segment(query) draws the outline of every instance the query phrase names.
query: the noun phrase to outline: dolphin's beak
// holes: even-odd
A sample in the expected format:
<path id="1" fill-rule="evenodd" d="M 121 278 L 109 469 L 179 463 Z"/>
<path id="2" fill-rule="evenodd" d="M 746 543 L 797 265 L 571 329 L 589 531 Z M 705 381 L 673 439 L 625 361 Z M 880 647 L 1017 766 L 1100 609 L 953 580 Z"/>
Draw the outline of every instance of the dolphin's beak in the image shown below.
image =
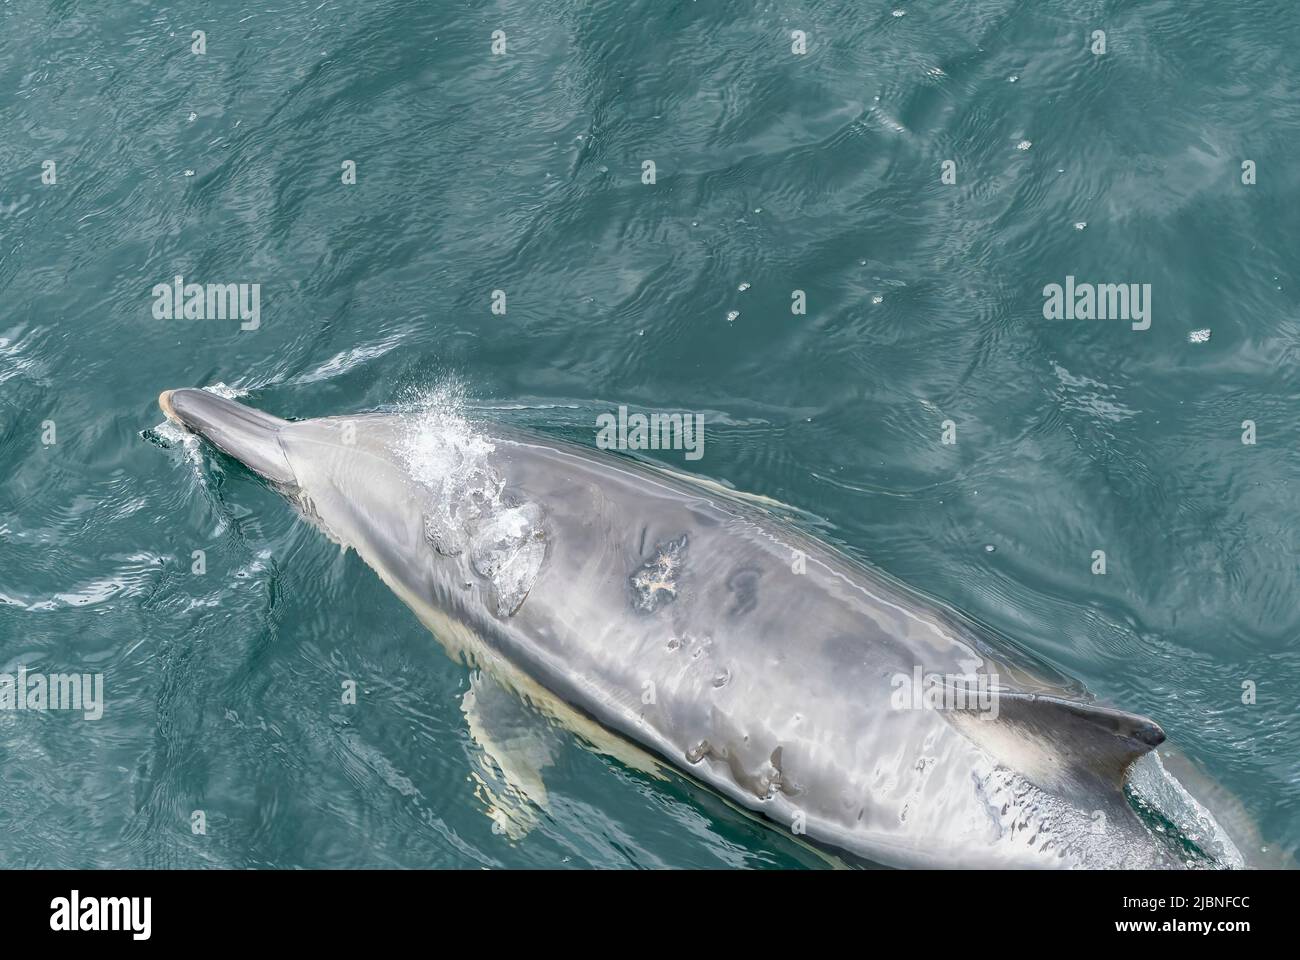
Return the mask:
<path id="1" fill-rule="evenodd" d="M 181 426 L 185 426 L 175 411 L 172 405 L 172 397 L 175 391 L 171 390 L 167 390 L 162 392 L 159 396 L 158 401 L 160 408 L 168 420 Z"/>
<path id="2" fill-rule="evenodd" d="M 161 410 L 169 420 L 206 440 L 222 452 L 236 459 L 267 479 L 280 484 L 296 484 L 296 478 L 280 443 L 280 432 L 287 422 L 258 410 L 201 389 L 178 389 L 161 392 L 158 400 Z"/>

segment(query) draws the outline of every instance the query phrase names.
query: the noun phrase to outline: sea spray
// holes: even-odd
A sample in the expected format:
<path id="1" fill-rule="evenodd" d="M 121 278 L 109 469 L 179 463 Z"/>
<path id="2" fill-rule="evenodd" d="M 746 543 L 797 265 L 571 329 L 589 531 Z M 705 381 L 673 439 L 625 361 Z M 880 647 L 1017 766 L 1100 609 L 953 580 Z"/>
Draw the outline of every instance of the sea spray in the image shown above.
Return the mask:
<path id="1" fill-rule="evenodd" d="M 412 395 L 398 405 L 403 424 L 395 451 L 414 480 L 426 489 L 425 534 L 438 553 L 451 557 L 466 553 L 473 571 L 491 585 L 497 614 L 505 617 L 516 611 L 527 596 L 541 568 L 546 549 L 541 510 L 534 504 L 521 501 L 506 490 L 505 480 L 490 462 L 496 446 L 465 416 L 466 391 L 460 380 L 446 379 L 425 392 Z"/>
<path id="2" fill-rule="evenodd" d="M 1134 762 L 1129 771 L 1128 790 L 1140 816 L 1149 822 L 1163 819 L 1172 830 L 1171 841 L 1181 846 L 1186 866 L 1240 869 L 1246 866 L 1245 858 L 1230 835 L 1206 808 L 1167 770 L 1156 752 L 1152 751 Z"/>

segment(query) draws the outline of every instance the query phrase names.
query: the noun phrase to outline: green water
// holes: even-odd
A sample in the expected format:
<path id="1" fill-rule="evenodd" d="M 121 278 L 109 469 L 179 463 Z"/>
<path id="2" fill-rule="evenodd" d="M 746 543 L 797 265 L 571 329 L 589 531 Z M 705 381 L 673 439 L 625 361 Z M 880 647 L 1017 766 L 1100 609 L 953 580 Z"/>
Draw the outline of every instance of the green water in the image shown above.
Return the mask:
<path id="1" fill-rule="evenodd" d="M 1300 844 L 1298 384 L 1299 8 L 1293 3 L 810 0 L 797 4 L 655 0 L 459 3 L 436 0 L 178 4 L 3 1 L 0 23 L 0 669 L 104 674 L 105 715 L 0 711 L 0 866 L 815 866 L 821 858 L 684 781 L 659 782 L 563 739 L 545 779 L 550 804 L 523 838 L 496 833 L 477 781 L 485 763 L 460 710 L 469 679 L 366 567 L 306 525 L 246 471 L 155 442 L 160 389 L 225 382 L 281 416 L 367 411 L 458 376 L 483 414 L 594 445 L 596 416 L 618 407 L 704 414 L 707 445 L 698 463 L 664 451 L 659 460 L 795 506 L 818 535 L 981 620 L 1108 702 L 1156 718 L 1180 750 L 1235 796 L 1274 852 Z M 180 275 L 201 283 L 260 283 L 259 328 L 241 331 L 238 320 L 154 319 L 152 287 Z M 1149 330 L 1122 320 L 1044 320 L 1044 285 L 1077 281 L 1151 284 Z M 339 677 L 358 679 L 359 704 L 340 705 Z M 792 314 L 792 290 L 805 291 L 807 314 Z M 192 551 L 206 551 L 206 574 L 191 573 Z"/>

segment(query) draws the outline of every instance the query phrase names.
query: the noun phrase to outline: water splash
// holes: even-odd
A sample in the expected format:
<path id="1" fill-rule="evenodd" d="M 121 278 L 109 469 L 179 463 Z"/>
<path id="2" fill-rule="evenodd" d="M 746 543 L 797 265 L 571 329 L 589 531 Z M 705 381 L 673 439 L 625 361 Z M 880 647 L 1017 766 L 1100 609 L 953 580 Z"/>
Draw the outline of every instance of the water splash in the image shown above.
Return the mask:
<path id="1" fill-rule="evenodd" d="M 429 491 L 430 497 L 425 512 L 426 534 L 439 552 L 452 557 L 462 553 L 467 545 L 469 528 L 481 517 L 490 516 L 499 508 L 504 482 L 488 460 L 496 447 L 472 425 L 465 415 L 466 390 L 460 381 L 448 380 L 421 394 L 411 396 L 399 403 L 398 410 L 404 422 L 396 443 L 396 453 L 412 477 Z"/>
<path id="2" fill-rule="evenodd" d="M 398 404 L 404 423 L 394 450 L 412 477 L 428 491 L 425 518 L 425 534 L 438 552 L 451 558 L 465 553 L 474 572 L 491 584 L 498 616 L 510 616 L 521 606 L 536 579 L 545 556 L 545 538 L 540 507 L 520 500 L 507 491 L 504 479 L 491 462 L 496 447 L 466 416 L 467 393 L 461 381 L 449 379 Z"/>
<path id="3" fill-rule="evenodd" d="M 1169 830 L 1171 838 L 1181 851 L 1187 866 L 1204 866 L 1240 869 L 1246 866 L 1244 857 L 1227 832 L 1203 805 L 1196 800 L 1166 768 L 1156 752 L 1152 751 L 1135 762 L 1129 770 L 1128 792 L 1140 816 Z"/>

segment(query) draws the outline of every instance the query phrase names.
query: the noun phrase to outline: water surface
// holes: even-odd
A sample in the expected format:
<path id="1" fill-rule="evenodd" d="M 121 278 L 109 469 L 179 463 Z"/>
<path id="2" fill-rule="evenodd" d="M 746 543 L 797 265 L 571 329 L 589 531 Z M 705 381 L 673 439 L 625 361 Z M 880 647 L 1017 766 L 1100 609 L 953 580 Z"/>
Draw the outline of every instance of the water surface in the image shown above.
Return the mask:
<path id="1" fill-rule="evenodd" d="M 224 382 L 273 413 L 303 417 L 374 409 L 457 376 L 481 414 L 592 445 L 598 414 L 629 407 L 705 414 L 707 445 L 693 472 L 793 505 L 820 536 L 978 619 L 1107 701 L 1158 719 L 1178 747 L 1237 797 L 1274 851 L 1297 845 L 1300 507 L 1297 256 L 1300 16 L 1294 3 L 810 0 L 797 4 L 647 0 L 466 3 L 420 0 L 175 4 L 5 1 L 0 16 L 0 667 L 104 673 L 108 704 L 100 721 L 58 713 L 0 713 L 0 864 L 30 866 L 818 866 L 821 858 L 684 781 L 661 783 L 564 740 L 547 775 L 548 809 L 523 837 L 493 827 L 483 763 L 461 710 L 471 679 L 353 554 L 343 554 L 240 468 L 155 442 L 161 389 Z M 200 282 L 262 284 L 260 323 L 153 318 L 151 288 L 178 275 Z M 1152 284 L 1152 322 L 1043 320 L 1043 288 L 1066 280 Z M 339 677 L 358 679 L 359 705 L 340 705 Z M 806 291 L 807 315 L 791 314 L 792 290 Z M 191 574 L 192 551 L 206 551 L 207 574 Z M 807 54 L 791 53 L 791 31 L 806 32 Z M 1095 29 L 1108 35 L 1105 55 L 1089 51 Z"/>

